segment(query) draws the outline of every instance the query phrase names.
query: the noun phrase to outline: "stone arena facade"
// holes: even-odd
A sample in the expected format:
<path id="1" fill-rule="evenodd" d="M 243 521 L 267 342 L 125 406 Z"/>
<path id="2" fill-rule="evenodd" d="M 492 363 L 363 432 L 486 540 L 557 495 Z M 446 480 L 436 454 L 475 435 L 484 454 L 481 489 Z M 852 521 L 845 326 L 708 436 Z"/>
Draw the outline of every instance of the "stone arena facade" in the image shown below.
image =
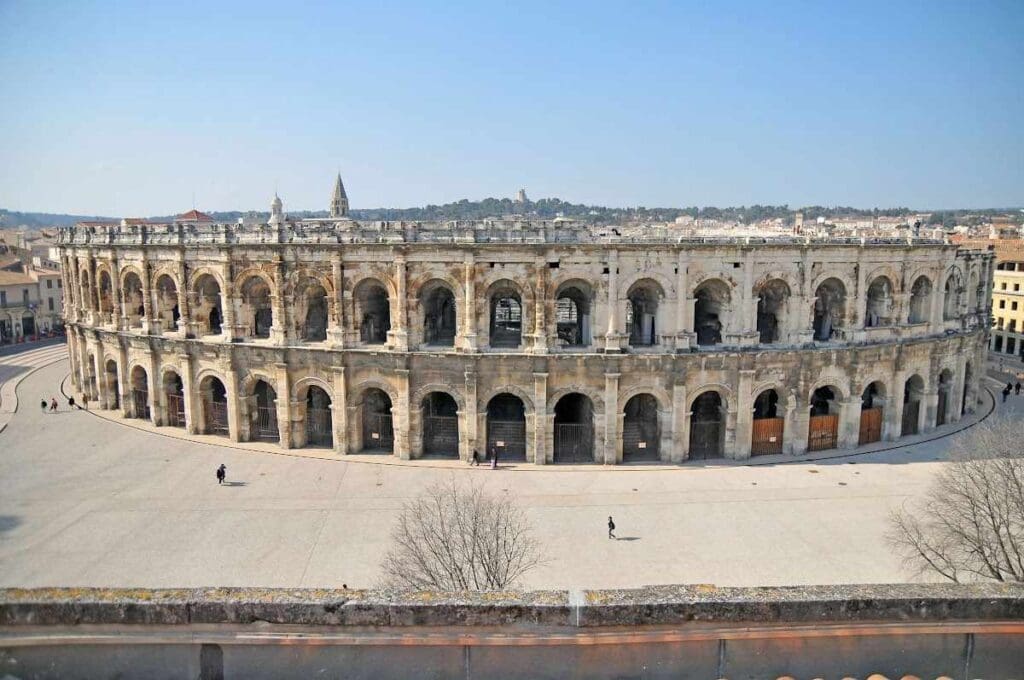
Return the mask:
<path id="1" fill-rule="evenodd" d="M 682 461 L 842 448 L 928 430 L 975 410 L 986 351 L 993 255 L 931 240 L 696 239 L 654 229 L 638 237 L 571 221 L 496 220 L 437 223 L 357 222 L 346 217 L 347 203 L 326 219 L 289 220 L 276 199 L 269 223 L 217 224 L 195 210 L 170 223 L 82 223 L 62 232 L 60 242 L 73 385 L 95 405 L 192 433 L 220 434 L 234 441 L 271 440 L 286 448 L 323 446 L 339 454 L 378 453 L 405 459 L 454 456 L 468 461 L 474 450 L 532 463 Z"/>

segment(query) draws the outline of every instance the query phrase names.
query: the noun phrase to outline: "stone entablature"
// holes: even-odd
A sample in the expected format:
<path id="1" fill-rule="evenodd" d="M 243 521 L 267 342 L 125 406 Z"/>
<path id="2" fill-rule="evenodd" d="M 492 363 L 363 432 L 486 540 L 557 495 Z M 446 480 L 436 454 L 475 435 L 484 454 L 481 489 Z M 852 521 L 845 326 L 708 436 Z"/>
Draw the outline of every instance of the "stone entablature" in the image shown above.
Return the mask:
<path id="1" fill-rule="evenodd" d="M 75 383 L 102 404 L 196 432 L 220 432 L 236 440 L 273 439 L 288 447 L 319 443 L 345 454 L 378 449 L 406 458 L 496 450 L 531 462 L 661 460 L 806 451 L 897 437 L 955 420 L 975 407 L 986 342 L 993 255 L 932 241 L 812 242 L 785 239 L 616 242 L 560 242 L 557 229 L 537 227 L 544 240 L 535 243 L 467 241 L 444 244 L 419 238 L 430 230 L 403 225 L 394 244 L 361 237 L 341 243 L 356 223 L 336 218 L 281 226 L 165 224 L 162 236 L 153 226 L 77 227 L 62 234 L 61 247 Z M 311 225 L 336 238 L 315 243 L 281 236 Z M 565 234 L 589 234 L 592 228 L 573 223 Z M 516 223 L 516 234 L 534 233 Z"/>

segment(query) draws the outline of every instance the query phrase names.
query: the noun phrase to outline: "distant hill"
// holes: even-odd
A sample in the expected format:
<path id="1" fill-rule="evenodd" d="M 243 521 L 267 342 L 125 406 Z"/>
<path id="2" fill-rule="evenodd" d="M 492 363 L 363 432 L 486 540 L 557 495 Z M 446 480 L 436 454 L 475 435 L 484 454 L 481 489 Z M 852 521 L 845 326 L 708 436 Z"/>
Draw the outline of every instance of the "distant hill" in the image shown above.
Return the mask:
<path id="1" fill-rule="evenodd" d="M 409 208 L 376 208 L 351 210 L 351 216 L 358 220 L 430 221 L 468 220 L 517 215 L 545 219 L 561 216 L 602 224 L 634 222 L 667 222 L 684 215 L 699 218 L 750 223 L 770 219 L 791 220 L 798 210 L 808 222 L 822 215 L 832 218 L 881 216 L 898 217 L 915 213 L 907 207 L 862 209 L 845 206 L 809 206 L 793 209 L 789 205 L 771 206 L 759 205 L 719 208 L 715 207 L 653 208 L 642 207 L 616 208 L 569 203 L 557 198 L 546 198 L 535 201 L 515 202 L 507 198 L 488 198 L 478 201 L 462 200 L 448 204 Z M 32 229 L 54 226 L 67 226 L 83 220 L 117 219 L 91 216 L 7 211 L 0 207 L 0 228 L 26 227 Z M 960 219 L 969 222 L 992 216 L 1012 213 L 1016 222 L 1024 221 L 1024 215 L 1017 209 L 986 209 L 982 210 L 947 210 L 933 213 L 932 223 L 956 224 Z M 208 213 L 217 221 L 232 222 L 251 213 L 242 211 L 215 211 Z M 289 211 L 290 216 L 300 218 L 328 216 L 326 210 L 314 211 Z M 174 215 L 152 216 L 153 221 L 170 221 Z M 257 215 L 267 218 L 269 213 L 257 210 Z"/>

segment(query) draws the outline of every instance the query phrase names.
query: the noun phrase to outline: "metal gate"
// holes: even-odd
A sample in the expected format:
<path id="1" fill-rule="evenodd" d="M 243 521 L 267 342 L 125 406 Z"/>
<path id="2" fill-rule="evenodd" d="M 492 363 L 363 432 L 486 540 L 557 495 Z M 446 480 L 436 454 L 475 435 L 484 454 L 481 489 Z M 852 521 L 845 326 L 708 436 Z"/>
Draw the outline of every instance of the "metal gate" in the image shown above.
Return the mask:
<path id="1" fill-rule="evenodd" d="M 228 435 L 229 431 L 227 411 L 227 403 L 220 401 L 204 401 L 204 416 L 207 434 L 215 434 Z"/>
<path id="2" fill-rule="evenodd" d="M 458 457 L 458 446 L 459 442 L 458 431 L 458 416 L 423 416 L 424 455 L 442 455 Z"/>
<path id="3" fill-rule="evenodd" d="M 167 410 L 167 425 L 175 427 L 185 427 L 185 421 L 184 398 L 182 395 L 174 394 L 166 394 Z"/>
<path id="4" fill-rule="evenodd" d="M 881 434 L 883 418 L 883 409 L 879 407 L 862 409 L 860 419 L 859 439 L 858 442 L 861 445 L 876 442 L 881 440 Z"/>
<path id="5" fill-rule="evenodd" d="M 255 435 L 258 439 L 275 441 L 279 440 L 279 432 L 276 407 L 272 407 L 258 406 L 256 410 Z"/>
<path id="6" fill-rule="evenodd" d="M 755 418 L 753 421 L 752 432 L 751 455 L 759 455 L 782 454 L 783 448 L 784 418 Z"/>
<path id="7" fill-rule="evenodd" d="M 381 450 L 392 451 L 394 438 L 392 414 L 364 414 L 363 421 L 363 450 Z"/>
<path id="8" fill-rule="evenodd" d="M 593 450 L 593 428 L 591 424 L 585 423 L 561 423 L 555 425 L 554 463 L 594 463 Z"/>
<path id="9" fill-rule="evenodd" d="M 940 389 L 938 393 L 938 400 L 936 416 L 936 426 L 940 426 L 946 424 L 947 418 L 948 388 L 947 390 Z"/>
<path id="10" fill-rule="evenodd" d="M 905 403 L 903 407 L 902 420 L 902 425 L 901 436 L 914 435 L 918 433 L 918 429 L 920 406 L 921 401 L 911 401 Z"/>
<path id="11" fill-rule="evenodd" d="M 722 457 L 721 427 L 722 423 L 718 420 L 691 420 L 689 443 L 689 460 L 702 460 Z"/>
<path id="12" fill-rule="evenodd" d="M 147 390 L 142 390 L 134 388 L 131 390 L 132 394 L 133 412 L 135 418 L 150 419 L 150 410 L 148 402 L 148 394 Z"/>
<path id="13" fill-rule="evenodd" d="M 826 415 L 811 416 L 809 422 L 808 444 L 807 451 L 818 451 L 836 448 L 838 443 L 838 414 Z"/>
<path id="14" fill-rule="evenodd" d="M 623 422 L 623 461 L 659 460 L 659 439 L 657 422 L 637 420 Z"/>
<path id="15" fill-rule="evenodd" d="M 307 408 L 306 415 L 306 423 L 307 445 L 318 446 L 325 446 L 329 447 L 333 446 L 332 418 L 331 410 L 327 408 Z"/>
<path id="16" fill-rule="evenodd" d="M 492 450 L 498 450 L 500 459 L 519 460 L 526 460 L 526 425 L 525 420 L 514 420 L 510 421 L 487 419 L 487 449 L 484 455 L 489 455 Z"/>

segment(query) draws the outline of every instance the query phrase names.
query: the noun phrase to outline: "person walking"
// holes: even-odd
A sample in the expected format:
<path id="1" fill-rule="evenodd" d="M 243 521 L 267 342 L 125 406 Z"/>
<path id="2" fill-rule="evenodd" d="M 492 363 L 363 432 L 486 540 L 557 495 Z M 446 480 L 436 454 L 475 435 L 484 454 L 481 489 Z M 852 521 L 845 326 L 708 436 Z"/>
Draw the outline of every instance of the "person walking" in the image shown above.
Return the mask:
<path id="1" fill-rule="evenodd" d="M 85 410 L 88 410 L 88 405 L 89 399 L 87 394 L 83 394 L 82 397 L 82 403 Z"/>
<path id="2" fill-rule="evenodd" d="M 498 465 L 498 452 L 497 448 L 492 446 L 491 453 L 491 469 L 497 469 Z"/>
<path id="3" fill-rule="evenodd" d="M 1010 385 L 1008 383 L 1007 386 L 1003 388 L 1002 393 L 1002 401 L 1005 403 L 1009 394 L 1010 394 L 1012 390 Z"/>
<path id="4" fill-rule="evenodd" d="M 1019 383 L 1019 380 L 1015 385 L 1015 393 L 1016 395 L 1020 395 L 1022 386 L 1020 381 Z"/>
<path id="5" fill-rule="evenodd" d="M 608 526 L 608 538 L 617 540 L 616 536 L 614 535 L 615 525 L 613 518 L 609 515 L 607 524 Z"/>
<path id="6" fill-rule="evenodd" d="M 41 411 L 45 414 L 47 410 L 47 401 L 43 398 L 41 401 Z"/>
<path id="7" fill-rule="evenodd" d="M 75 400 L 73 396 L 68 396 L 68 401 L 69 409 L 74 409 L 76 405 Z"/>
<path id="8" fill-rule="evenodd" d="M 56 412 L 58 408 L 58 402 L 55 397 L 52 397 L 51 400 L 50 407 L 50 411 L 52 412 Z"/>
<path id="9" fill-rule="evenodd" d="M 216 469 L 216 475 L 219 485 L 224 483 L 226 476 L 226 467 L 223 463 Z"/>
<path id="10" fill-rule="evenodd" d="M 479 466 L 480 462 L 479 452 L 475 449 L 472 451 L 471 466 Z"/>

